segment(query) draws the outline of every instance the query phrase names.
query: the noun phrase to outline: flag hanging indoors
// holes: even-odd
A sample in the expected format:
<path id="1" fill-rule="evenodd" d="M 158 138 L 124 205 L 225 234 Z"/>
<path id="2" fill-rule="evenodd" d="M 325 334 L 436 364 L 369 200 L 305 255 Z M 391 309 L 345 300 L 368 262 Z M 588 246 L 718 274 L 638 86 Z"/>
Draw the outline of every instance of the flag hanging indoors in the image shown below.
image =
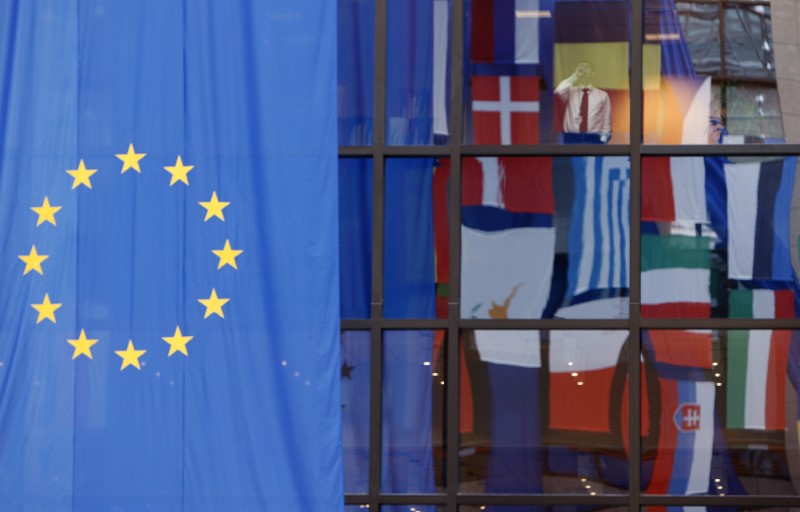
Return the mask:
<path id="1" fill-rule="evenodd" d="M 92 511 L 109 510 L 239 510 L 333 511 L 342 509 L 337 221 L 335 4 L 320 1 L 204 2 L 141 0 L 136 2 L 11 0 L 0 3 L 0 294 L 0 510 Z"/>

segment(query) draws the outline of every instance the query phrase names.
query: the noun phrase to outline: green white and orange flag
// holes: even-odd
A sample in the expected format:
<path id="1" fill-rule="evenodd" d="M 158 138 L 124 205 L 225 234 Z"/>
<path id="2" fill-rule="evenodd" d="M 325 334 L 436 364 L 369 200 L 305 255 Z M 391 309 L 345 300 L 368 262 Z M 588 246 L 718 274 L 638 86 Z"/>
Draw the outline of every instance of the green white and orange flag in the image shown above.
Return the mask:
<path id="1" fill-rule="evenodd" d="M 732 330 L 728 332 L 727 375 L 727 427 L 733 429 L 772 430 L 783 430 L 785 426 L 785 403 L 786 373 L 791 335 L 791 331 L 763 330 Z"/>

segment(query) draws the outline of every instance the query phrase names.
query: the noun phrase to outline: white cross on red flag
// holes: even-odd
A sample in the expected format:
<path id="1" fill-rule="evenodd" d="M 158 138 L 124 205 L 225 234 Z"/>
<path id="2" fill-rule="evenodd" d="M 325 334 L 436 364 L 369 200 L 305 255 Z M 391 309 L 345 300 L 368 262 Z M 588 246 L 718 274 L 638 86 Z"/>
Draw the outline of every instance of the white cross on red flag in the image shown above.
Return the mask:
<path id="1" fill-rule="evenodd" d="M 535 144 L 539 142 L 539 78 L 527 76 L 472 76 L 472 100 L 474 144 L 504 145 Z"/>

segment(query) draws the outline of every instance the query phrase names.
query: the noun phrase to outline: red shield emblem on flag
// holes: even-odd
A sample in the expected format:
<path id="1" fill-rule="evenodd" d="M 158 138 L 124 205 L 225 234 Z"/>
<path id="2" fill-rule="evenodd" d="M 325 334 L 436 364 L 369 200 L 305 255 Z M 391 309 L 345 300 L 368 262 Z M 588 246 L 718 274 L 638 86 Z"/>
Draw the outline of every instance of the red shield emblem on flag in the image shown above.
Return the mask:
<path id="1" fill-rule="evenodd" d="M 683 403 L 676 410 L 673 417 L 674 422 L 678 430 L 682 432 L 689 432 L 699 430 L 701 421 L 701 408 L 699 404 L 695 403 Z"/>

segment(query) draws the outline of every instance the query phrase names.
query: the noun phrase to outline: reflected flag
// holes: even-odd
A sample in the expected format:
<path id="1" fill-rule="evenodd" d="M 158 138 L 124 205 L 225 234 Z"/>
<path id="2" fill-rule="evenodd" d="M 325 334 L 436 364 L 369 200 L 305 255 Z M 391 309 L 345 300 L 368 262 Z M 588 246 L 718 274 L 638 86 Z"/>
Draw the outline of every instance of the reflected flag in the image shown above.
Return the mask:
<path id="1" fill-rule="evenodd" d="M 763 318 L 767 319 L 782 318 L 795 318 L 794 295 L 793 290 L 745 289 L 729 289 L 728 300 L 729 318 Z"/>
<path id="2" fill-rule="evenodd" d="M 705 494 L 709 488 L 714 437 L 714 409 L 716 388 L 711 376 L 711 331 L 643 331 L 643 348 L 653 362 L 658 377 L 660 400 L 660 411 L 653 411 L 660 416 L 659 427 L 658 451 L 647 493 L 684 495 Z"/>
<path id="3" fill-rule="evenodd" d="M 475 144 L 509 145 L 526 144 L 535 144 L 539 142 L 539 78 L 523 76 L 472 76 L 472 103 L 474 140 Z"/>
<path id="4" fill-rule="evenodd" d="M 642 185 L 642 221 L 672 222 L 681 221 L 700 223 L 708 223 L 705 190 L 705 165 L 702 157 L 648 157 L 643 160 Z"/>
<path id="5" fill-rule="evenodd" d="M 539 17 L 549 15 L 539 10 L 539 0 L 472 0 L 472 30 L 471 61 L 478 63 L 518 64 L 539 64 Z"/>
<path id="6" fill-rule="evenodd" d="M 549 395 L 549 425 L 551 429 L 572 430 L 588 432 L 611 432 L 612 414 L 619 411 L 619 394 L 612 393 L 612 383 L 618 367 L 621 351 L 628 336 L 627 331 L 551 331 L 549 349 L 549 370 L 550 374 Z M 612 402 L 616 402 L 616 406 L 612 406 Z"/>
<path id="7" fill-rule="evenodd" d="M 630 204 L 630 165 L 628 157 L 576 157 L 572 159 L 575 185 L 575 193 L 570 225 L 568 244 L 569 265 L 567 294 L 569 298 L 585 292 L 606 289 L 627 289 L 629 284 L 630 224 L 629 220 Z"/>
<path id="8" fill-rule="evenodd" d="M 785 385 L 791 335 L 791 331 L 751 330 L 732 330 L 728 332 L 727 357 L 727 427 L 732 429 L 777 430 L 782 431 L 785 427 L 785 406 L 786 402 Z"/>
<path id="9" fill-rule="evenodd" d="M 711 241 L 705 238 L 674 235 L 655 235 L 643 234 L 642 239 L 641 285 L 642 289 L 642 316 L 646 318 L 708 318 L 711 313 L 711 270 Z"/>
<path id="10" fill-rule="evenodd" d="M 793 276 L 790 246 L 790 210 L 795 178 L 796 157 L 789 157 L 765 162 L 739 163 L 726 163 L 724 169 L 727 194 L 728 241 L 728 275 L 729 279 L 754 280 L 775 280 L 790 281 Z"/>
<path id="11" fill-rule="evenodd" d="M 462 210 L 462 316 L 466 318 L 541 318 L 549 296 L 555 251 L 555 230 L 553 226 L 554 201 L 550 158 L 466 158 L 463 167 Z"/>

